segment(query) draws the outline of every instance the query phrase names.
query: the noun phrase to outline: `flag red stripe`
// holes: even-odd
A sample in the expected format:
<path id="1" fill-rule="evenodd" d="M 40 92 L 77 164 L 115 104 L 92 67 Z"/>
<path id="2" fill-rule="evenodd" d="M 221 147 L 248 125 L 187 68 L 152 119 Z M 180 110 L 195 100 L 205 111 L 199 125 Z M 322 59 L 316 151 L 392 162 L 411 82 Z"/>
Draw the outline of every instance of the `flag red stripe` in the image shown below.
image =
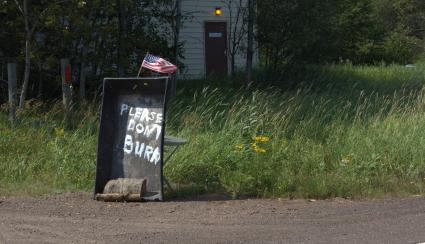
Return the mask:
<path id="1" fill-rule="evenodd" d="M 173 70 L 177 68 L 174 66 L 170 66 L 166 67 L 162 66 L 155 66 L 150 64 L 146 62 L 145 61 L 142 65 L 145 67 L 149 68 L 160 69 L 169 69 Z"/>
<path id="2" fill-rule="evenodd" d="M 173 72 L 177 70 L 177 68 L 173 67 L 166 68 L 156 67 L 152 67 L 148 65 L 147 66 L 146 64 L 142 66 L 145 67 L 149 69 L 151 69 L 158 72 L 164 72 L 166 73 L 170 71 L 174 71 Z"/>
<path id="3" fill-rule="evenodd" d="M 142 63 L 142 67 L 144 67 L 160 73 L 173 73 L 177 71 L 177 66 L 169 62 L 164 59 L 157 57 L 148 54 L 144 59 Z M 151 62 L 151 61 L 155 61 L 156 62 Z"/>

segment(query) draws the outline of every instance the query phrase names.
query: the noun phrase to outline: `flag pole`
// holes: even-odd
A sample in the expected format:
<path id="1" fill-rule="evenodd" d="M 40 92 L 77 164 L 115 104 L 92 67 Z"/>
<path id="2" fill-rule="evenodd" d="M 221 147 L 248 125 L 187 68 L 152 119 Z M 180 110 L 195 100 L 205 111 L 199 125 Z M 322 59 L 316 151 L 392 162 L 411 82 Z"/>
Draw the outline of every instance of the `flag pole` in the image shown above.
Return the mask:
<path id="1" fill-rule="evenodd" d="M 138 79 L 142 71 L 143 67 L 143 62 L 140 68 L 138 73 L 137 77 Z"/>
<path id="2" fill-rule="evenodd" d="M 146 56 L 147 54 L 148 56 L 149 52 L 147 52 L 142 62 L 142 64 L 140 68 L 137 76 L 138 79 L 142 71 L 143 67 L 143 63 Z"/>

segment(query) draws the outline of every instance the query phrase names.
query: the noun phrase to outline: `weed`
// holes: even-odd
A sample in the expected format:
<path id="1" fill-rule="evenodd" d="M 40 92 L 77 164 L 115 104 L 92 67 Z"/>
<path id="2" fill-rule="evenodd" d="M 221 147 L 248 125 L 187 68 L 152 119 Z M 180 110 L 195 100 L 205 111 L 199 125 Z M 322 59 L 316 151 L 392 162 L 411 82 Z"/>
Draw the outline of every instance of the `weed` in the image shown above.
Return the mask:
<path id="1" fill-rule="evenodd" d="M 234 86 L 221 87 L 217 81 L 201 85 L 183 81 L 179 83 L 180 88 L 169 107 L 166 133 L 186 138 L 189 142 L 180 149 L 165 167 L 166 176 L 177 184 L 190 185 L 198 192 L 225 191 L 235 196 L 328 198 L 337 196 L 354 198 L 375 196 L 387 194 L 423 194 L 425 184 L 425 109 L 424 70 L 419 63 L 415 69 L 409 69 L 397 65 L 374 67 L 345 65 L 313 66 L 307 68 L 308 74 L 296 79 L 302 81 L 292 90 L 287 91 L 274 87 L 263 88 L 253 86 L 238 88 Z M 63 111 L 59 102 L 49 104 L 31 100 L 29 108 L 19 114 L 20 120 L 13 131 L 10 127 L 6 111 L 0 113 L 0 194 L 38 193 L 92 189 L 94 179 L 99 107 L 98 103 L 87 103 L 75 108 L 73 127 L 68 130 L 62 122 Z"/>

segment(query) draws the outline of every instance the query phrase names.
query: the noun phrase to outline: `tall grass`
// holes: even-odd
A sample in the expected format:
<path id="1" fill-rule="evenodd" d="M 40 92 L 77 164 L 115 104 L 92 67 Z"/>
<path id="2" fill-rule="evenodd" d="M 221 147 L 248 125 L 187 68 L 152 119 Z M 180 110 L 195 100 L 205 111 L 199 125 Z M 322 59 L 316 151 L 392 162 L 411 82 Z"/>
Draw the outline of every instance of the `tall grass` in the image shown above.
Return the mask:
<path id="1" fill-rule="evenodd" d="M 34 101 L 29 101 L 24 111 L 19 114 L 20 119 L 14 130 L 10 125 L 4 112 L 0 114 L 0 194 L 14 195 L 29 194 L 35 194 L 92 189 L 94 181 L 97 137 L 97 111 L 91 106 L 85 106 L 86 111 L 80 111 L 75 115 L 78 117 L 72 130 L 66 130 L 62 120 L 63 112 L 61 102 L 55 102 L 52 108 L 46 103 Z"/>
<path id="2" fill-rule="evenodd" d="M 220 86 L 214 81 L 210 85 L 181 82 L 178 93 L 169 106 L 166 133 L 188 138 L 189 143 L 181 147 L 170 163 L 165 166 L 165 173 L 173 182 L 185 184 L 193 183 L 206 191 L 224 191 L 238 196 L 327 198 L 332 197 L 366 197 L 387 194 L 423 194 L 425 184 L 425 106 L 424 73 L 421 65 L 411 70 L 401 66 L 377 67 L 354 67 L 350 65 L 308 67 L 303 75 L 296 78 L 300 82 L 291 90 L 282 90 L 276 87 L 270 88 L 265 85 L 236 88 Z M 94 177 L 98 114 L 98 106 L 92 103 L 77 109 L 74 129 L 62 130 L 60 103 L 52 107 L 36 103 L 28 110 L 32 113 L 21 114 L 21 122 L 14 131 L 9 127 L 5 113 L 0 114 L 0 183 L 0 194 L 28 189 L 29 192 L 40 191 L 44 192 L 74 190 L 87 190 L 92 188 Z"/>
<path id="3" fill-rule="evenodd" d="M 350 197 L 374 196 L 382 194 L 422 194 L 425 181 L 425 159 L 424 155 L 425 125 L 425 94 L 423 89 L 424 71 L 421 66 L 411 70 L 403 66 L 377 67 L 354 67 L 350 65 L 332 66 L 310 68 L 305 82 L 292 91 L 282 91 L 276 88 L 258 89 L 253 87 L 240 89 L 224 89 L 208 87 L 196 91 L 190 102 L 182 103 L 180 99 L 174 99 L 170 121 L 174 130 L 191 142 L 176 155 L 175 162 L 166 166 L 166 173 L 175 181 L 183 183 L 196 182 L 206 188 L 220 188 L 237 195 L 305 197 L 315 197 L 324 198 L 337 196 Z M 260 136 L 268 138 L 267 142 L 263 141 Z"/>

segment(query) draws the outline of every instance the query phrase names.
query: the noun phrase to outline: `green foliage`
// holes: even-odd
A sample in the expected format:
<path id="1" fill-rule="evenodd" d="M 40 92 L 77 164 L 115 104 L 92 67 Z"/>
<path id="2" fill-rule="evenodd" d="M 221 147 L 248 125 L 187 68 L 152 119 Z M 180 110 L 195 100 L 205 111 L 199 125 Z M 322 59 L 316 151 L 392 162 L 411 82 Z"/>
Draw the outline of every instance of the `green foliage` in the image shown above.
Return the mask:
<path id="1" fill-rule="evenodd" d="M 382 62 L 407 64 L 416 61 L 424 48 L 425 5 L 424 1 L 412 0 L 362 0 L 324 1 L 296 0 L 284 1 L 266 0 L 258 2 L 258 38 L 262 62 L 269 79 L 275 79 L 282 80 L 281 77 L 287 77 L 286 73 L 292 70 L 294 66 L 306 64 L 332 63 L 342 61 L 349 61 L 356 64 L 374 64 Z"/>
<path id="2" fill-rule="evenodd" d="M 137 72 L 143 55 L 148 51 L 174 60 L 178 56 L 183 61 L 185 56 L 183 43 L 172 43 L 178 22 L 178 16 L 184 25 L 193 20 L 193 13 L 184 12 L 183 16 L 177 15 L 174 0 L 150 0 L 146 1 L 126 0 L 104 1 L 97 0 L 89 1 L 78 0 L 56 1 L 28 1 L 30 26 L 35 28 L 33 32 L 25 30 L 24 19 L 18 5 L 24 1 L 5 0 L 0 2 L 0 68 L 4 75 L 5 64 L 11 60 L 18 62 L 18 73 L 21 73 L 25 54 L 25 36 L 30 32 L 31 62 L 31 73 L 29 97 L 40 97 L 59 98 L 61 89 L 60 85 L 59 58 L 69 58 L 72 64 L 74 87 L 78 89 L 79 81 L 86 80 L 87 92 L 92 95 L 99 93 L 100 81 L 107 76 L 134 76 Z M 423 57 L 425 30 L 425 0 L 328 0 L 324 1 L 310 0 L 263 0 L 257 1 L 257 40 L 260 53 L 262 80 L 282 82 L 294 73 L 301 72 L 297 67 L 308 64 L 322 64 L 348 62 L 355 64 L 412 63 Z M 245 48 L 239 41 L 239 37 L 247 36 L 242 32 L 229 34 L 229 60 L 234 61 L 232 57 L 237 51 L 243 52 Z M 244 22 L 246 9 L 241 4 L 240 21 Z M 222 5 L 235 4 L 239 1 L 224 1 Z M 238 10 L 233 13 L 236 22 Z M 184 68 L 180 61 L 180 69 Z"/>
<path id="3" fill-rule="evenodd" d="M 181 88 L 170 105 L 167 120 L 167 134 L 176 135 L 188 139 L 189 143 L 181 147 L 165 167 L 165 174 L 173 182 L 183 185 L 191 185 L 192 192 L 227 192 L 235 197 L 243 195 L 264 197 L 315 198 L 344 197 L 354 198 L 375 196 L 383 194 L 423 194 L 425 183 L 425 152 L 425 116 L 424 65 L 418 64 L 415 69 L 394 65 L 388 66 L 357 66 L 346 65 L 308 66 L 308 74 L 295 90 L 285 91 L 278 88 L 245 87 L 241 88 L 222 87 L 212 82 L 207 86 L 192 87 L 192 82 L 180 82 Z M 20 120 L 15 129 L 10 128 L 5 111 L 0 114 L 0 194 L 46 193 L 75 190 L 92 190 L 94 181 L 96 144 L 99 108 L 96 103 L 81 105 L 76 110 L 72 129 L 63 129 L 61 104 L 29 101 L 26 109 L 19 114 Z"/>
<path id="4" fill-rule="evenodd" d="M 169 15 L 170 9 L 173 5 L 172 1 L 137 1 L 133 0 L 99 1 L 66 0 L 68 1 L 28 1 L 30 28 L 35 27 L 29 38 L 31 46 L 31 63 L 32 75 L 30 85 L 30 97 L 36 97 L 44 93 L 48 97 L 59 97 L 60 85 L 59 62 L 60 58 L 69 58 L 72 66 L 74 86 L 77 87 L 83 68 L 87 83 L 87 90 L 93 94 L 98 90 L 102 78 L 108 76 L 134 76 L 137 72 L 143 56 L 148 52 L 160 54 L 166 57 L 172 57 L 173 51 L 169 46 L 172 35 L 169 31 L 171 27 L 170 18 L 159 18 L 165 15 Z M 0 20 L 2 27 L 0 31 L 0 64 L 12 61 L 22 65 L 25 53 L 25 35 L 30 32 L 25 29 L 23 16 L 18 7 L 24 1 L 1 1 L 0 6 Z M 4 73 L 3 64 L 0 68 Z"/>

